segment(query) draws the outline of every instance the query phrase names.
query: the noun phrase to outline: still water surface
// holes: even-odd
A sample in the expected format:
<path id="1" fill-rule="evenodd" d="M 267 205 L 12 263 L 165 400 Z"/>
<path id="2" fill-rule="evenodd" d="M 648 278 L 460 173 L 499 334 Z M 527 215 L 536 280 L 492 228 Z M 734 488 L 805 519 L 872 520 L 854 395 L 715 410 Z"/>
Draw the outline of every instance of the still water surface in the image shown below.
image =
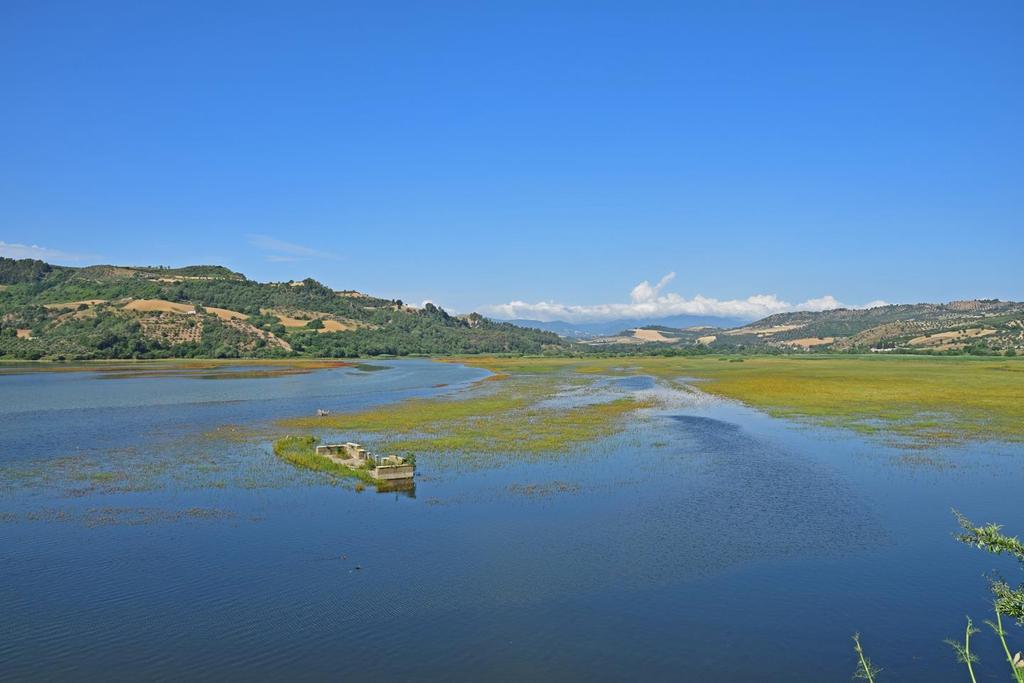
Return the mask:
<path id="1" fill-rule="evenodd" d="M 281 416 L 348 410 L 421 396 L 468 391 L 485 371 L 429 361 L 391 361 L 369 368 L 337 368 L 275 377 L 216 379 L 202 373 L 33 372 L 0 376 L 0 678 L 79 680 L 200 679 L 211 680 L 461 680 L 848 681 L 855 665 L 849 636 L 856 630 L 890 681 L 953 681 L 962 677 L 942 639 L 960 635 L 964 614 L 988 618 L 984 572 L 1000 567 L 1011 577 L 1016 567 L 952 542 L 951 507 L 1024 533 L 1024 448 L 999 444 L 911 452 L 839 432 L 779 421 L 731 403 L 684 395 L 624 432 L 572 454 L 524 462 L 509 455 L 472 468 L 422 454 L 414 493 L 358 492 L 276 460 L 265 441 L 222 439 L 231 429 L 257 430 Z M 599 393 L 660 391 L 647 377 L 600 382 Z M 993 639 L 983 633 L 978 648 L 991 681 L 1005 679 Z M 1018 649 L 1024 645 L 1024 629 L 1012 628 Z"/>

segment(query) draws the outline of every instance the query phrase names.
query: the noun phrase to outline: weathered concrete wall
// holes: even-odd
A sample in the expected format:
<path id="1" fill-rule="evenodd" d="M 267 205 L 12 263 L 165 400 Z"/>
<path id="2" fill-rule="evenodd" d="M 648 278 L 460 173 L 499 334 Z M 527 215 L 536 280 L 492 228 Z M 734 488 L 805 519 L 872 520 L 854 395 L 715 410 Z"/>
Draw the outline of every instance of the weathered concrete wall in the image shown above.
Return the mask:
<path id="1" fill-rule="evenodd" d="M 413 465 L 402 465 L 400 466 L 378 467 L 374 469 L 374 477 L 381 480 L 408 479 L 414 476 L 415 469 Z"/>
<path id="2" fill-rule="evenodd" d="M 343 445 L 345 452 L 349 458 L 357 458 L 365 460 L 369 453 L 359 444 L 350 442 Z"/>

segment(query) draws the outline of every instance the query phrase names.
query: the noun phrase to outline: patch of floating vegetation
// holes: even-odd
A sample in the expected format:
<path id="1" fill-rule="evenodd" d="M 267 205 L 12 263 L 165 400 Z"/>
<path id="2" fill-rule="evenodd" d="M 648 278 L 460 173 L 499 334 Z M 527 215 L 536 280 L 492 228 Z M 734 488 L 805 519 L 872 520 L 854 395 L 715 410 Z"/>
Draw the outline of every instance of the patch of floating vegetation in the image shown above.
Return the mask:
<path id="1" fill-rule="evenodd" d="M 387 370 L 392 368 L 393 366 L 365 363 L 357 363 L 359 362 L 350 364 L 355 369 L 364 372 L 374 372 Z"/>
<path id="2" fill-rule="evenodd" d="M 168 488 L 184 490 L 219 489 L 234 487 L 245 489 L 276 488 L 293 484 L 301 478 L 292 468 L 282 467 L 276 459 L 267 456 L 266 449 L 260 445 L 213 444 L 184 437 L 180 442 L 161 444 L 159 448 L 139 450 L 132 448 L 107 450 L 62 457 L 0 463 L 0 495 L 23 494 L 33 491 L 46 491 L 68 498 L 81 498 L 85 496 L 148 492 Z"/>
<path id="3" fill-rule="evenodd" d="M 511 494 L 530 497 L 546 497 L 558 494 L 575 494 L 580 492 L 582 488 L 579 484 L 560 481 L 554 481 L 549 483 L 539 484 L 512 484 L 507 487 L 507 491 Z"/>
<path id="4" fill-rule="evenodd" d="M 0 513 L 0 522 L 50 522 L 79 523 L 91 527 L 114 525 L 134 526 L 158 523 L 174 523 L 188 521 L 209 521 L 235 518 L 235 514 L 229 511 L 213 508 L 193 507 L 182 510 L 173 510 L 145 507 L 119 507 L 109 506 L 78 510 L 63 508 L 47 508 L 29 511 L 21 514 L 13 513 Z"/>
<path id="5" fill-rule="evenodd" d="M 157 489 L 156 480 L 170 467 L 167 462 L 140 459 L 132 449 L 111 449 L 102 458 L 82 455 L 39 460 L 8 462 L 0 466 L 0 486 L 13 492 L 31 489 L 47 489 L 62 490 L 65 497 L 79 497 L 91 493 L 140 492 Z"/>
<path id="6" fill-rule="evenodd" d="M 897 465 L 907 466 L 917 468 L 927 468 L 942 471 L 954 469 L 958 467 L 957 463 L 953 462 L 946 458 L 942 457 L 934 457 L 927 455 L 914 453 L 912 454 L 908 453 L 892 458 L 892 462 Z"/>
<path id="7" fill-rule="evenodd" d="M 198 437 L 200 441 L 209 442 L 225 442 L 242 443 L 263 442 L 271 440 L 280 434 L 279 430 L 267 426 L 235 424 L 224 424 L 203 433 Z"/>

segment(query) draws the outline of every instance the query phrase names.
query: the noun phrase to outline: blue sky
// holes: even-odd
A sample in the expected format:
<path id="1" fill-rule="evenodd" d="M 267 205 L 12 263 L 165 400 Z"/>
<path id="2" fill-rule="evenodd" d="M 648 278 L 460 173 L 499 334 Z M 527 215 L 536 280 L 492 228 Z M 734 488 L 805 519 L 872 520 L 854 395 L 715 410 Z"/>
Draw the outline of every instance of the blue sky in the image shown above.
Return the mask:
<path id="1" fill-rule="evenodd" d="M 1019 0 L 967 2 L 403 2 L 91 3 L 7 0 L 0 13 L 0 255 L 33 255 L 62 263 L 223 264 L 262 280 L 315 277 L 337 288 L 352 288 L 417 303 L 428 298 L 454 310 L 593 319 L 635 312 L 758 312 L 775 308 L 990 297 L 1024 300 L 1024 5 Z"/>

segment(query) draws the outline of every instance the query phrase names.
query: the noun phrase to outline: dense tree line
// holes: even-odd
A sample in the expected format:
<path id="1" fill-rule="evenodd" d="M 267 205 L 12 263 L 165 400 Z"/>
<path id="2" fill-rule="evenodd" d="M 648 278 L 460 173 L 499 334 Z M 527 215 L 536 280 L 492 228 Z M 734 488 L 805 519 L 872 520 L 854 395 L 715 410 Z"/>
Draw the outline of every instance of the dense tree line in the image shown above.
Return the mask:
<path id="1" fill-rule="evenodd" d="M 38 282 L 53 270 L 53 266 L 42 261 L 33 259 L 15 259 L 0 257 L 0 284 L 6 285 L 23 283 Z"/>

